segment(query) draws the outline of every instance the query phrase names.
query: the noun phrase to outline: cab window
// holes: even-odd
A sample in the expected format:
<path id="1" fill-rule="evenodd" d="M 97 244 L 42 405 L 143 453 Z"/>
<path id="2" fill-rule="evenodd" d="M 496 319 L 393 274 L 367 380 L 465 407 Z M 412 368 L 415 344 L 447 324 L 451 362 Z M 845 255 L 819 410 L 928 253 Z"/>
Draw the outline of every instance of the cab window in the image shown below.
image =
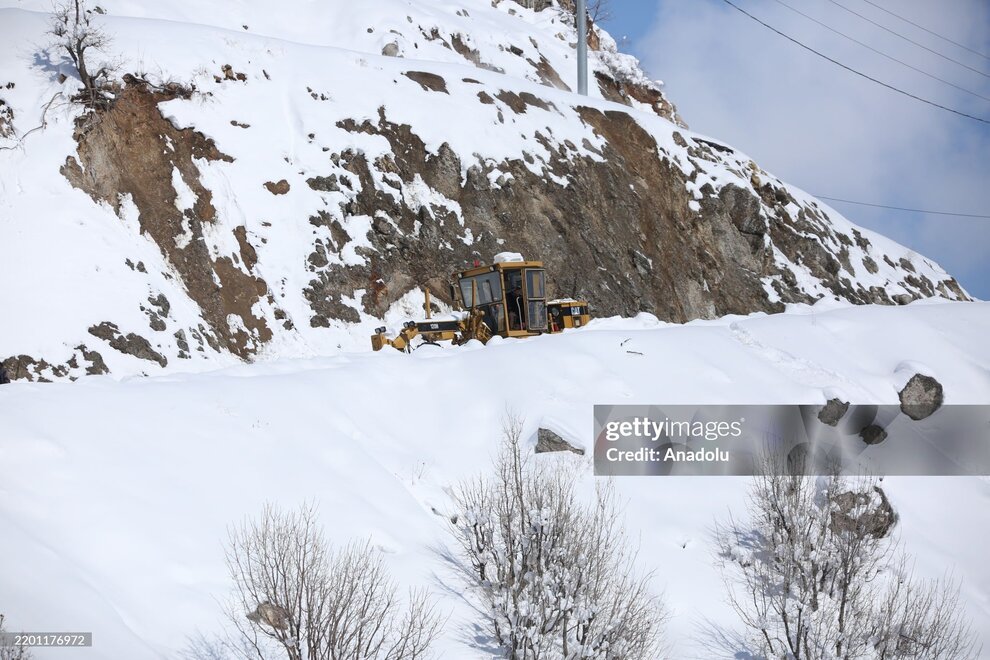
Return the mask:
<path id="1" fill-rule="evenodd" d="M 545 298 L 545 275 L 543 270 L 528 269 L 526 272 L 526 278 L 527 298 L 532 299 L 540 299 Z"/>
<path id="2" fill-rule="evenodd" d="M 496 301 L 500 301 L 502 296 L 499 278 L 497 273 L 492 272 L 461 279 L 460 282 L 462 297 L 465 307 L 468 308 L 479 305 L 486 305 Z M 478 300 L 472 300 L 472 287 L 476 291 Z"/>

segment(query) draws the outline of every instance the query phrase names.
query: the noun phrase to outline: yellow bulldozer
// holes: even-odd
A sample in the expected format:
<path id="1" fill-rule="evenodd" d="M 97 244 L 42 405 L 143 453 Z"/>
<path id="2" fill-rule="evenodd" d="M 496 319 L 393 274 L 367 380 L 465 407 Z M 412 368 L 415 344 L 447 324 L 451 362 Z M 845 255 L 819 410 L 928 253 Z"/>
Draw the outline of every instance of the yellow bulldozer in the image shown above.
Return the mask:
<path id="1" fill-rule="evenodd" d="M 546 300 L 546 272 L 541 261 L 524 261 L 521 256 L 513 253 L 497 254 L 492 265 L 478 265 L 468 270 L 454 273 L 450 294 L 453 304 L 462 310 L 449 319 L 432 319 L 429 289 L 425 290 L 426 319 L 422 321 L 407 321 L 394 340 L 387 337 L 385 327 L 378 328 L 372 338 L 372 348 L 377 351 L 388 345 L 406 353 L 411 351 L 411 341 L 418 336 L 431 345 L 445 340 L 459 346 L 474 338 L 485 344 L 492 336 L 511 337 L 527 337 L 585 326 L 591 319 L 588 302 L 569 299 Z"/>

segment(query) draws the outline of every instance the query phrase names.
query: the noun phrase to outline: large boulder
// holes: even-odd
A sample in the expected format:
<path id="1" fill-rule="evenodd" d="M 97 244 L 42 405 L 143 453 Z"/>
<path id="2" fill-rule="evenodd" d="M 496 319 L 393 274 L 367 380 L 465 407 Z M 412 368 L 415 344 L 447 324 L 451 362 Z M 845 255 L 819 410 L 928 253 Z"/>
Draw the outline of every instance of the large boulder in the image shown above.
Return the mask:
<path id="1" fill-rule="evenodd" d="M 879 538 L 886 537 L 898 519 L 883 489 L 875 485 L 871 490 L 863 492 L 850 491 L 837 494 L 832 502 L 831 523 L 830 528 L 833 533 L 853 533 L 859 535 L 867 535 Z"/>
<path id="2" fill-rule="evenodd" d="M 817 416 L 822 423 L 832 427 L 836 427 L 838 423 L 844 416 L 848 410 L 849 406 L 849 402 L 844 402 L 837 398 L 831 398 L 819 412 Z"/>
<path id="3" fill-rule="evenodd" d="M 548 429 L 543 428 L 539 428 L 537 434 L 536 453 L 541 453 L 569 451 L 579 455 L 584 455 L 584 449 L 576 447 L 569 443 L 556 433 Z"/>
<path id="4" fill-rule="evenodd" d="M 916 373 L 899 393 L 901 411 L 913 420 L 921 420 L 927 418 L 942 406 L 944 399 L 943 387 L 935 378 Z"/>

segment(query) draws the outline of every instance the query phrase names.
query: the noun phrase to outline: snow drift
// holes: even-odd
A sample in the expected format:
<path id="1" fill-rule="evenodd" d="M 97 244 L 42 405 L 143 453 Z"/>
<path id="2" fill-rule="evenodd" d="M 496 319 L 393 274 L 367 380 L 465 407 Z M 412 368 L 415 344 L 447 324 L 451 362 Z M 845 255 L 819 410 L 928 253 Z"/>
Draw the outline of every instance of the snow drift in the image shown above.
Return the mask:
<path id="1" fill-rule="evenodd" d="M 322 520 L 334 542 L 369 538 L 404 585 L 430 588 L 451 615 L 438 651 L 446 658 L 486 657 L 471 634 L 475 613 L 459 578 L 442 556 L 453 544 L 447 525 L 450 486 L 489 467 L 507 407 L 525 419 L 524 437 L 532 437 L 539 425 L 553 429 L 578 446 L 590 449 L 595 403 L 823 403 L 829 398 L 895 404 L 905 362 L 929 372 L 945 386 L 945 403 L 985 403 L 990 397 L 990 307 L 985 303 L 918 303 L 904 307 L 796 306 L 786 313 L 667 325 L 650 316 L 601 320 L 562 335 L 443 349 L 355 354 L 235 366 L 212 373 L 125 379 L 92 376 L 71 384 L 18 383 L 0 388 L 3 441 L 0 445 L 0 592 L 10 628 L 93 630 L 95 645 L 85 658 L 175 658 L 190 634 L 215 632 L 223 624 L 218 602 L 230 592 L 222 548 L 227 526 L 259 512 L 264 501 L 275 500 L 288 509 L 305 501 L 319 501 Z M 671 658 L 710 657 L 703 644 L 708 625 L 734 625 L 712 557 L 711 524 L 731 511 L 739 514 L 748 480 L 733 478 L 657 478 L 615 479 L 630 534 L 639 544 L 639 564 L 657 570 L 653 584 L 671 606 Z M 888 478 L 882 483 L 899 518 L 895 531 L 916 559 L 919 576 L 940 577 L 948 570 L 962 580 L 962 598 L 985 643 L 990 641 L 990 572 L 985 561 L 985 536 L 990 527 L 990 483 L 984 478 Z M 589 458 L 568 454 L 542 454 L 540 460 L 586 461 L 581 489 L 593 488 Z M 63 657 L 61 650 L 38 657 Z"/>

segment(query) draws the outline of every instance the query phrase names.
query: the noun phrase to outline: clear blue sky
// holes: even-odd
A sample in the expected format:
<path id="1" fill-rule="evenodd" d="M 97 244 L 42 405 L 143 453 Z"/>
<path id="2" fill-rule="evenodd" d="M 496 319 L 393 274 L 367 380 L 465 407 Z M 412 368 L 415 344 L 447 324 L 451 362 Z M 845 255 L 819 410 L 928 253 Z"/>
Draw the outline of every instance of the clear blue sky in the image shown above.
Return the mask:
<path id="1" fill-rule="evenodd" d="M 692 129 L 728 141 L 780 177 L 815 194 L 902 207 L 990 215 L 990 126 L 957 116 L 897 94 L 836 67 L 762 27 L 719 0 L 611 0 L 612 18 L 603 25 L 628 51 L 638 56 L 651 76 L 664 80 L 670 97 Z M 871 76 L 922 97 L 977 116 L 990 119 L 990 58 L 963 49 L 860 0 L 840 3 L 890 30 L 885 30 L 827 0 L 733 0 L 741 7 L 804 43 Z M 990 221 L 880 210 L 833 202 L 833 206 L 852 221 L 879 232 L 939 262 L 974 296 L 990 300 Z M 876 4 L 985 55 L 990 55 L 990 4 L 983 0 L 872 0 Z M 888 55 L 883 57 L 846 37 L 860 41 Z M 907 38 L 944 55 L 939 56 L 908 42 Z M 846 38 L 810 20 L 808 16 L 842 33 Z M 926 76 L 894 60 L 926 72 Z"/>

